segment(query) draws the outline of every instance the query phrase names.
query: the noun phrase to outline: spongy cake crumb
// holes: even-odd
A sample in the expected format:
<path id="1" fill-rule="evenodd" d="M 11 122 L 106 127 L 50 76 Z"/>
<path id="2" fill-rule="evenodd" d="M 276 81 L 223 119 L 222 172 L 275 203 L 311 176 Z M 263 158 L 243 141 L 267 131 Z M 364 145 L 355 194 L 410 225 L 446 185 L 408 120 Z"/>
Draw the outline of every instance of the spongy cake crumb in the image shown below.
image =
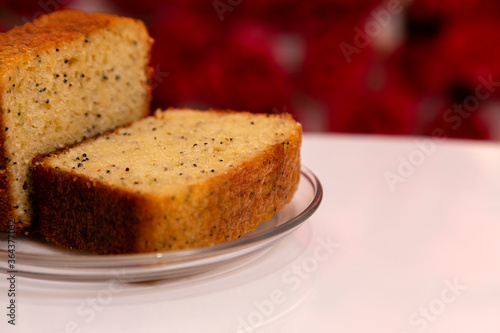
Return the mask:
<path id="1" fill-rule="evenodd" d="M 74 170 L 92 179 L 97 179 L 107 184 L 124 187 L 130 190 L 145 193 L 165 193 L 169 191 L 169 186 L 189 185 L 220 173 L 224 173 L 267 148 L 271 144 L 281 143 L 287 145 L 284 132 L 289 130 L 289 119 L 276 117 L 270 118 L 266 115 L 234 114 L 221 113 L 217 114 L 181 110 L 157 113 L 156 119 L 138 122 L 128 127 L 122 128 L 111 134 L 101 136 L 91 143 L 77 146 L 64 154 L 54 156 L 48 163 L 65 171 Z"/>

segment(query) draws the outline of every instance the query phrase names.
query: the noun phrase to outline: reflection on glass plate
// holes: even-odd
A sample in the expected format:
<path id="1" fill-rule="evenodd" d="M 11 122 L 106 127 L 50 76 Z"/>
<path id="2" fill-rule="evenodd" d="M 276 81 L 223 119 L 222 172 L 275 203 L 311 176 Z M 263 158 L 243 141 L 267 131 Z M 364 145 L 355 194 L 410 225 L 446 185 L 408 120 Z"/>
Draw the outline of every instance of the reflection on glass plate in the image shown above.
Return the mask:
<path id="1" fill-rule="evenodd" d="M 27 238 L 17 235 L 15 239 L 15 264 L 14 269 L 15 275 L 41 279 L 68 281 L 100 281 L 114 279 L 123 282 L 135 282 L 180 277 L 202 273 L 226 266 L 237 265 L 263 251 L 267 249 L 279 240 L 288 235 L 303 223 L 316 211 L 322 199 L 322 187 L 316 176 L 309 170 L 303 167 L 301 171 L 301 177 L 298 189 L 291 203 L 278 212 L 272 219 L 262 224 L 254 231 L 249 233 L 237 240 L 209 247 L 185 250 L 142 254 L 110 255 L 95 255 L 62 248 L 53 245 L 42 240 Z M 11 275 L 8 260 L 8 235 L 0 232 L 0 271 Z"/>

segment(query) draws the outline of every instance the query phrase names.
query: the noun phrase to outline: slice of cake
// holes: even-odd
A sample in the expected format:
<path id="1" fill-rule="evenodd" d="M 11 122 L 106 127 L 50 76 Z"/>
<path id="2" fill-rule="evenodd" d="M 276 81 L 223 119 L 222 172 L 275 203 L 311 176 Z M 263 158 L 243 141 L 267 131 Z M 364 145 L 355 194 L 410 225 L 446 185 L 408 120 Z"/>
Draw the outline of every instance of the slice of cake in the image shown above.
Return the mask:
<path id="1" fill-rule="evenodd" d="M 297 188 L 300 176 L 301 125 L 285 114 L 270 115 L 225 111 L 196 111 L 182 110 L 157 111 L 155 115 L 67 149 L 36 158 L 34 162 L 35 199 L 40 231 L 47 239 L 63 246 L 102 254 L 117 253 L 134 253 L 207 246 L 236 239 L 268 220 L 291 199 Z"/>
<path id="2" fill-rule="evenodd" d="M 0 231 L 7 231 L 8 220 L 17 221 L 17 231 L 27 230 L 31 223 L 31 208 L 28 198 L 32 188 L 28 171 L 32 158 L 38 154 L 45 153 L 143 117 L 148 113 L 150 98 L 150 70 L 148 66 L 152 42 L 143 23 L 133 19 L 97 13 L 93 14 L 69 10 L 65 10 L 43 16 L 31 23 L 20 26 L 0 35 Z"/>

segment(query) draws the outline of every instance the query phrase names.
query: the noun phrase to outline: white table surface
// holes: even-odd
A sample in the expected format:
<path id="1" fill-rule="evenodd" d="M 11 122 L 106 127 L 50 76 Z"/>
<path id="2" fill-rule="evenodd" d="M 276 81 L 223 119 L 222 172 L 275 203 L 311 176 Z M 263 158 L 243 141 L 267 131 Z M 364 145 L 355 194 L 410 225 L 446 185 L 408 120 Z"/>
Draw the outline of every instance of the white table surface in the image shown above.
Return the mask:
<path id="1" fill-rule="evenodd" d="M 128 284 L 111 281 L 107 283 L 57 283 L 17 277 L 16 327 L 7 324 L 7 279 L 0 279 L 0 332 L 303 332 L 382 332 L 386 333 L 443 332 L 500 332 L 500 145 L 496 143 L 448 140 L 441 142 L 420 138 L 306 134 L 302 151 L 304 164 L 318 176 L 324 188 L 324 197 L 321 207 L 301 228 L 245 266 L 218 275 L 211 273 L 189 279 Z"/>

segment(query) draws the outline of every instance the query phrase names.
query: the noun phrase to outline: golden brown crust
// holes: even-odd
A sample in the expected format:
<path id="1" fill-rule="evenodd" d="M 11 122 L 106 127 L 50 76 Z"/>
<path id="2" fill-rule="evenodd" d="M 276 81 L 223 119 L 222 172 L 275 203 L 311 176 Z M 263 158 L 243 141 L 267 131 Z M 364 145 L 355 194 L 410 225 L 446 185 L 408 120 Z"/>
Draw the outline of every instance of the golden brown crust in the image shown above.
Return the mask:
<path id="1" fill-rule="evenodd" d="M 104 247 L 114 248 L 117 253 L 126 253 L 126 247 L 134 243 L 135 228 L 144 217 L 137 214 L 141 212 L 138 208 L 144 205 L 144 198 L 139 197 L 112 187 L 69 173 L 65 173 L 55 169 L 36 166 L 34 176 L 37 180 L 38 189 L 34 199 L 39 218 L 40 232 L 49 240 L 66 247 L 104 252 Z M 61 197 L 69 199 L 65 202 L 56 199 Z M 72 221 L 79 221 L 73 224 Z M 105 202 L 105 207 L 101 206 Z"/>
<path id="2" fill-rule="evenodd" d="M 0 91 L 7 84 L 9 77 L 7 69 L 12 67 L 29 59 L 32 59 L 34 55 L 79 38 L 86 37 L 99 30 L 124 21 L 132 21 L 142 26 L 147 35 L 147 30 L 143 22 L 131 18 L 102 13 L 90 13 L 74 10 L 65 9 L 44 15 L 33 21 L 20 26 L 15 27 L 6 33 L 0 33 L 0 61 L 3 69 L 0 73 Z"/>
<path id="3" fill-rule="evenodd" d="M 107 185 L 74 172 L 63 172 L 44 164 L 43 155 L 33 161 L 33 173 L 37 187 L 36 199 L 40 232 L 49 240 L 63 246 L 102 254 L 121 253 L 137 253 L 206 246 L 236 239 L 269 219 L 290 201 L 297 188 L 300 177 L 300 160 L 301 130 L 299 125 L 299 130 L 282 142 L 273 145 L 254 158 L 232 169 L 228 173 L 213 177 L 201 183 L 188 186 L 174 196 L 160 197 L 149 195 L 141 195 L 113 186 Z"/>
<path id="4" fill-rule="evenodd" d="M 3 66 L 8 63 L 16 63 L 31 58 L 34 53 L 52 48 L 56 45 L 80 38 L 88 35 L 93 32 L 112 25 L 121 20 L 128 20 L 137 22 L 144 26 L 142 22 L 131 18 L 121 17 L 115 15 L 100 13 L 89 13 L 73 10 L 61 10 L 40 17 L 34 21 L 14 28 L 7 32 L 0 35 L 0 62 Z"/>
<path id="5" fill-rule="evenodd" d="M 7 171 L 7 164 L 8 166 L 7 156 L 3 142 L 5 141 L 5 136 L 3 119 L 2 112 L 0 112 L 0 132 L 0 232 L 8 232 L 8 221 L 13 219 L 14 213 L 12 206 L 12 199 L 9 190 L 9 179 Z"/>

